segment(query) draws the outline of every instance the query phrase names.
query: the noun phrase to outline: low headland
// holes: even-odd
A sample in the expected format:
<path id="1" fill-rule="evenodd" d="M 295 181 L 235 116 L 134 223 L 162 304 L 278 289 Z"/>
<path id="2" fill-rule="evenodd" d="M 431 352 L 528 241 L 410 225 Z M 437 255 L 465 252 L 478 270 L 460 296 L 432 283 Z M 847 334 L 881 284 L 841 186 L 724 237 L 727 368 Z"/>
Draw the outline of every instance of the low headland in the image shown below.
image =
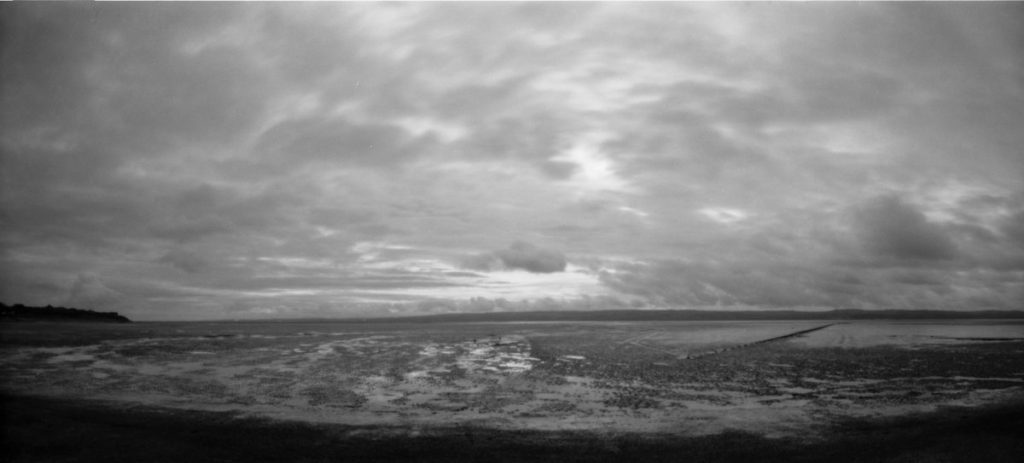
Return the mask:
<path id="1" fill-rule="evenodd" d="M 63 321 L 88 322 L 129 323 L 130 319 L 115 312 L 100 312 L 84 309 L 48 306 L 42 307 L 36 307 L 17 304 L 10 306 L 0 302 L 0 320 L 7 322 L 32 321 Z"/>

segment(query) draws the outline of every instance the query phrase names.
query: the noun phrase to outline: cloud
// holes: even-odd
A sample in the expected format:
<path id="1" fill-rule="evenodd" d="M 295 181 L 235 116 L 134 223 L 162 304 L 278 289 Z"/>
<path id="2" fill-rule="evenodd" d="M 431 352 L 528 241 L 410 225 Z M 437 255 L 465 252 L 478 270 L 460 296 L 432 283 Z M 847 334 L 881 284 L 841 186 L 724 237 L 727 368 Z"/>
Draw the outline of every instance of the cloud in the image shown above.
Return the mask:
<path id="1" fill-rule="evenodd" d="M 957 255 L 957 247 L 944 228 L 928 220 L 921 211 L 897 196 L 883 196 L 872 200 L 859 207 L 854 214 L 857 228 L 865 248 L 875 256 L 900 260 L 917 260 L 930 261 L 951 259 Z"/>
<path id="2" fill-rule="evenodd" d="M 1019 269 L 1024 268 L 1023 133 L 1017 126 L 1024 107 L 1021 4 L 767 4 L 623 3 L 590 4 L 164 4 L 10 4 L 0 16 L 4 47 L 0 63 L 0 291 L 8 302 L 57 304 L 80 275 L 92 275 L 141 318 L 212 318 L 236 301 L 271 314 L 344 313 L 363 303 L 408 303 L 424 297 L 433 311 L 463 297 L 515 298 L 540 289 L 555 299 L 607 292 L 660 304 L 943 306 L 1019 307 Z M 366 241 L 388 246 L 362 253 Z M 457 272 L 460 258 L 476 275 Z M 517 244 L 481 254 L 496 243 Z"/>
<path id="3" fill-rule="evenodd" d="M 534 273 L 552 273 L 565 271 L 567 264 L 564 254 L 558 251 L 541 248 L 527 242 L 517 241 L 506 248 L 489 253 L 475 255 L 466 259 L 463 264 L 466 268 L 491 271 L 498 270 L 523 270 Z"/>
<path id="4" fill-rule="evenodd" d="M 431 138 L 416 139 L 400 127 L 382 124 L 356 124 L 341 118 L 327 118 L 321 117 L 288 120 L 268 129 L 257 142 L 256 151 L 261 154 L 265 153 L 276 160 L 274 166 L 302 166 L 307 161 L 363 166 L 387 165 L 407 161 L 412 157 L 429 151 Z"/>
<path id="5" fill-rule="evenodd" d="M 602 281 L 620 291 L 640 296 L 656 306 L 752 306 L 777 307 L 844 305 L 845 297 L 836 290 L 849 283 L 841 273 L 832 272 L 817 274 L 797 265 L 789 264 L 743 268 L 734 264 L 728 265 L 703 262 L 688 262 L 680 260 L 659 260 L 648 263 L 617 266 L 601 274 Z M 828 291 L 823 288 L 827 285 L 835 286 Z"/>
<path id="6" fill-rule="evenodd" d="M 91 273 L 84 273 L 78 275 L 71 288 L 68 294 L 67 301 L 67 305 L 74 307 L 87 308 L 101 310 L 119 306 L 119 303 L 126 299 L 124 295 L 108 287 L 101 279 L 98 275 Z"/>
<path id="7" fill-rule="evenodd" d="M 876 267 L 872 268 L 814 265 L 791 262 L 767 265 L 750 262 L 742 264 L 736 262 L 724 263 L 688 262 L 680 260 L 658 260 L 645 263 L 618 265 L 605 269 L 600 276 L 604 283 L 623 293 L 637 296 L 654 307 L 704 307 L 727 306 L 771 308 L 817 307 L 876 309 L 916 309 L 925 308 L 943 310 L 1013 309 L 1020 307 L 1016 298 L 1024 294 L 1018 283 L 999 277 L 1000 272 L 979 269 L 956 273 L 924 267 Z"/>
<path id="8" fill-rule="evenodd" d="M 197 273 L 206 269 L 210 266 L 210 262 L 202 256 L 194 252 L 178 248 L 175 248 L 170 251 L 161 257 L 158 262 L 170 265 L 187 273 Z"/>
<path id="9" fill-rule="evenodd" d="M 1004 235 L 1017 244 L 1020 248 L 1024 249 L 1024 208 L 1022 208 L 1006 218 L 1002 224 L 1001 230 Z"/>

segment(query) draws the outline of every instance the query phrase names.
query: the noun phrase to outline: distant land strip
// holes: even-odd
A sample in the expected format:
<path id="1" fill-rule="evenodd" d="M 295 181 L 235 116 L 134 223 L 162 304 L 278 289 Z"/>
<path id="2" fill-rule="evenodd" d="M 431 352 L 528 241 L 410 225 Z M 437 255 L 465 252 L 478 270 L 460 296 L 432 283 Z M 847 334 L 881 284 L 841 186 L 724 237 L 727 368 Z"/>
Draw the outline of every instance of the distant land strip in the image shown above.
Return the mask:
<path id="1" fill-rule="evenodd" d="M 7 321 L 69 321 L 127 323 L 132 320 L 115 312 L 99 312 L 83 309 L 48 306 L 44 307 L 35 307 L 18 304 L 10 306 L 0 302 L 0 320 Z"/>
<path id="2" fill-rule="evenodd" d="M 1024 319 L 1024 310 L 982 311 L 900 310 L 879 310 L 839 309 L 823 311 L 779 310 L 759 310 L 725 311 L 684 309 L 642 310 L 618 309 L 614 310 L 569 311 L 536 311 L 438 314 L 410 316 L 345 318 L 295 318 L 274 320 L 282 322 L 317 322 L 394 323 L 496 322 L 543 321 L 559 322 L 564 321 L 678 321 L 783 320 L 945 320 L 968 319 Z"/>
<path id="3" fill-rule="evenodd" d="M 480 312 L 380 317 L 314 317 L 263 319 L 223 319 L 219 321 L 302 323 L 328 322 L 335 323 L 419 323 L 496 322 L 552 322 L 575 321 L 585 322 L 644 321 L 725 321 L 860 320 L 947 320 L 970 319 L 1005 319 L 1024 320 L 1024 310 L 947 311 L 943 310 L 906 310 L 900 309 L 882 310 L 842 309 L 822 311 L 800 310 L 707 310 L 685 309 L 642 310 L 634 309 L 613 309 L 605 310 Z M 101 312 L 84 309 L 48 306 L 38 307 L 0 303 L 0 321 L 90 321 L 128 323 L 130 319 L 116 312 Z"/>

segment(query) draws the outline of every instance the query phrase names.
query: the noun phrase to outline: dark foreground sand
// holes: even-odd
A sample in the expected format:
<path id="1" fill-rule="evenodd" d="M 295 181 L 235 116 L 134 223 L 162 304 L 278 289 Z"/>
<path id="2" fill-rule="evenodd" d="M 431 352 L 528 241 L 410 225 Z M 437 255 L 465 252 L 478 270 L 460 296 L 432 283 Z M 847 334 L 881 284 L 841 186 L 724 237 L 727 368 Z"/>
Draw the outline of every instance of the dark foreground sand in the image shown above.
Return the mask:
<path id="1" fill-rule="evenodd" d="M 745 432 L 727 432 L 711 436 L 689 437 L 647 434 L 539 431 L 500 431 L 466 427 L 436 428 L 415 437 L 385 429 L 240 417 L 237 413 L 193 411 L 119 403 L 3 395 L 3 419 L 2 452 L 5 460 L 15 462 L 142 462 L 286 461 L 290 462 L 351 461 L 467 461 L 497 462 L 514 461 L 618 461 L 741 462 L 754 461 L 803 462 L 1024 462 L 1024 403 L 975 408 L 952 407 L 929 413 L 886 419 L 851 419 L 835 424 L 823 434 L 826 438 L 807 441 L 795 437 L 771 439 Z"/>

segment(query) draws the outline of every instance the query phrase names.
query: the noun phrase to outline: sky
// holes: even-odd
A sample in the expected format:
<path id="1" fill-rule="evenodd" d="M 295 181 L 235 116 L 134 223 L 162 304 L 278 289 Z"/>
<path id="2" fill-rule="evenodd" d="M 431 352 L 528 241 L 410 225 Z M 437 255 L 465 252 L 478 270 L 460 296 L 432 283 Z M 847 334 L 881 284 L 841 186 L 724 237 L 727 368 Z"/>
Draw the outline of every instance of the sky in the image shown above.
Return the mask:
<path id="1" fill-rule="evenodd" d="M 1024 309 L 1024 7 L 1018 3 L 442 3 L 178 4 L 2 4 L 0 12 L 0 302 L 59 305 L 119 312 L 137 320 L 406 315 L 466 311 L 688 308 Z"/>

